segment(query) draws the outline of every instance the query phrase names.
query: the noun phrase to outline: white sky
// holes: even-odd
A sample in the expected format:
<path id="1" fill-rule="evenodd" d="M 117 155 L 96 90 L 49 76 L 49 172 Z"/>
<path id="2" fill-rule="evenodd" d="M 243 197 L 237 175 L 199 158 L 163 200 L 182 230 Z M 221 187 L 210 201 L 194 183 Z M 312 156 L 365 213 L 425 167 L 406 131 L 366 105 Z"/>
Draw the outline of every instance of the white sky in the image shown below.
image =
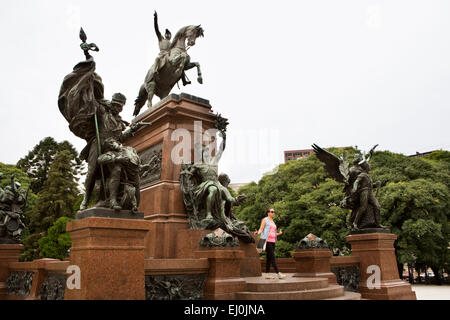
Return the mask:
<path id="1" fill-rule="evenodd" d="M 193 84 L 182 89 L 174 88 L 175 93 L 185 92 L 210 100 L 213 109 L 229 119 L 227 148 L 219 168 L 230 175 L 232 183 L 257 181 L 261 175 L 283 161 L 283 150 L 310 148 L 312 142 L 324 147 L 356 145 L 366 151 L 378 142 L 379 149 L 408 154 L 439 149 L 450 150 L 449 106 L 450 94 L 450 1 L 377 0 L 243 1 L 123 1 L 2 0 L 0 11 L 0 137 L 1 162 L 14 164 L 45 136 L 53 136 L 57 141 L 68 140 L 80 151 L 86 143 L 71 133 L 57 106 L 57 97 L 62 79 L 83 56 L 78 35 L 80 25 L 87 32 L 88 42 L 96 42 L 101 51 L 93 54 L 103 81 L 107 98 L 119 90 L 129 98 L 122 117 L 129 122 L 139 87 L 159 50 L 153 27 L 153 11 L 158 10 L 160 31 L 169 28 L 173 35 L 184 25 L 201 24 L 206 33 L 189 52 L 192 61 L 201 62 L 204 85 L 197 84 L 195 69 L 187 72 Z"/>

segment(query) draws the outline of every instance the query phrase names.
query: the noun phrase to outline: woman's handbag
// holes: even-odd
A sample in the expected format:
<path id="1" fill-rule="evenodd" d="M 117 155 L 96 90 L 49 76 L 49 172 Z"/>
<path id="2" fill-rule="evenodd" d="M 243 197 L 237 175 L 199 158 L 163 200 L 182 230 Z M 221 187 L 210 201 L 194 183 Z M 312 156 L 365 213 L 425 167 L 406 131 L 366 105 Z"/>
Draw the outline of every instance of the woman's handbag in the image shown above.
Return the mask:
<path id="1" fill-rule="evenodd" d="M 266 247 L 266 239 L 261 239 L 263 238 L 259 239 L 258 243 L 256 249 L 257 247 L 257 252 L 260 253 L 264 251 L 265 251 Z"/>

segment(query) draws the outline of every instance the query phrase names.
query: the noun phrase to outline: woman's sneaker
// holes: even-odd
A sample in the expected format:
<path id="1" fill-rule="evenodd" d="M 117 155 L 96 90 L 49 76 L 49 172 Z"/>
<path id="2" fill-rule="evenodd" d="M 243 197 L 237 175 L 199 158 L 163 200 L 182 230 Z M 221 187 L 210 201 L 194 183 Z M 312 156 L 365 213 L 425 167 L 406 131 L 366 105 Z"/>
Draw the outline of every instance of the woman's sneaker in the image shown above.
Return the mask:
<path id="1" fill-rule="evenodd" d="M 280 272 L 278 274 L 278 278 L 281 279 L 287 278 L 286 277 L 286 276 Z"/>
<path id="2" fill-rule="evenodd" d="M 265 279 L 275 279 L 275 276 L 271 275 L 273 274 L 267 273 L 265 275 Z"/>

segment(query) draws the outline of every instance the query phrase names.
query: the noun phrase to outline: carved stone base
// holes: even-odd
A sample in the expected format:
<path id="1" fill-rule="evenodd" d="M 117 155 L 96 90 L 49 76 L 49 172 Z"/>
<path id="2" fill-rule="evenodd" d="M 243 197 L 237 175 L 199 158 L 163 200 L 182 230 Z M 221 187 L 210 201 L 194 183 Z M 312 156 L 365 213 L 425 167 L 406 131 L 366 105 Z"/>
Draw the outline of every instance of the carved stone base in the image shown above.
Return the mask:
<path id="1" fill-rule="evenodd" d="M 144 212 L 133 212 L 130 210 L 115 210 L 108 208 L 98 207 L 95 207 L 84 210 L 76 212 L 76 219 L 78 220 L 90 217 L 116 218 L 125 219 L 144 219 Z"/>
<path id="2" fill-rule="evenodd" d="M 332 267 L 331 270 L 336 276 L 338 284 L 344 286 L 344 290 L 347 291 L 358 292 L 358 288 L 360 281 L 360 271 L 358 266 L 340 266 L 338 267 Z"/>
<path id="3" fill-rule="evenodd" d="M 145 277 L 146 295 L 146 300 L 199 300 L 203 299 L 203 286 L 205 279 L 205 274 L 186 274 L 182 275 L 148 275 Z"/>
<path id="4" fill-rule="evenodd" d="M 65 274 L 51 273 L 47 275 L 47 276 L 40 289 L 40 300 L 64 300 L 66 285 L 67 275 Z"/>
<path id="5" fill-rule="evenodd" d="M 17 296 L 15 297 L 25 298 L 29 297 L 32 285 L 34 273 L 33 271 L 13 271 L 7 279 L 6 282 L 7 291 L 8 295 Z"/>
<path id="6" fill-rule="evenodd" d="M 352 249 L 352 256 L 358 256 L 360 259 L 360 273 L 361 281 L 359 285 L 359 291 L 364 299 L 387 300 L 416 300 L 415 292 L 411 288 L 410 284 L 400 280 L 397 265 L 394 246 L 394 242 L 397 238 L 396 234 L 378 233 L 371 233 L 369 234 L 356 234 L 347 236 L 346 239 L 351 245 Z"/>
<path id="7" fill-rule="evenodd" d="M 6 280 L 10 274 L 10 271 L 8 266 L 10 262 L 19 262 L 19 256 L 24 247 L 22 244 L 0 244 L 0 300 L 5 300 L 7 295 L 6 290 Z"/>
<path id="8" fill-rule="evenodd" d="M 335 274 L 331 272 L 330 260 L 332 256 L 332 252 L 328 249 L 298 249 L 291 255 L 295 261 L 296 269 L 296 273 L 293 277 L 321 277 L 328 278 L 329 284 L 336 284 L 337 282 Z"/>

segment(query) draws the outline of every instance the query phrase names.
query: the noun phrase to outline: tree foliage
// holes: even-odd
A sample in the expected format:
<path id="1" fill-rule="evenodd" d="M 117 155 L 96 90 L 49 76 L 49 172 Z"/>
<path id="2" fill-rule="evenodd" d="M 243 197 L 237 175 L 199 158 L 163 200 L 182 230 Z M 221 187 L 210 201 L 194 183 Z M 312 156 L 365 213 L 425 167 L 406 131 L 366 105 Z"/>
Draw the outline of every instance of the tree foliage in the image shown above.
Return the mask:
<path id="1" fill-rule="evenodd" d="M 70 248 L 72 243 L 70 236 L 68 232 L 66 232 L 66 224 L 73 219 L 66 217 L 61 217 L 47 230 L 47 235 L 38 240 L 40 252 L 40 255 L 44 258 L 53 258 L 63 260 L 65 257 L 67 252 Z"/>
<path id="2" fill-rule="evenodd" d="M 21 259 L 28 260 L 34 259 L 39 256 L 39 248 L 38 239 L 42 237 L 58 218 L 65 217 L 73 218 L 75 213 L 74 209 L 79 199 L 79 191 L 77 186 L 76 169 L 72 168 L 71 160 L 72 156 L 69 151 L 65 150 L 57 154 L 49 170 L 48 178 L 44 183 L 42 190 L 38 193 L 36 202 L 31 212 L 29 228 L 31 234 L 28 238 L 24 239 L 25 250 Z"/>
<path id="3" fill-rule="evenodd" d="M 17 162 L 17 167 L 26 172 L 31 179 L 31 190 L 36 194 L 41 191 L 48 176 L 49 170 L 53 161 L 58 153 L 64 150 L 68 150 L 71 156 L 70 161 L 73 167 L 77 172 L 77 174 L 81 173 L 82 167 L 82 162 L 78 157 L 78 153 L 71 143 L 65 141 L 58 143 L 51 137 L 47 137 L 42 140 L 24 157 Z"/>

